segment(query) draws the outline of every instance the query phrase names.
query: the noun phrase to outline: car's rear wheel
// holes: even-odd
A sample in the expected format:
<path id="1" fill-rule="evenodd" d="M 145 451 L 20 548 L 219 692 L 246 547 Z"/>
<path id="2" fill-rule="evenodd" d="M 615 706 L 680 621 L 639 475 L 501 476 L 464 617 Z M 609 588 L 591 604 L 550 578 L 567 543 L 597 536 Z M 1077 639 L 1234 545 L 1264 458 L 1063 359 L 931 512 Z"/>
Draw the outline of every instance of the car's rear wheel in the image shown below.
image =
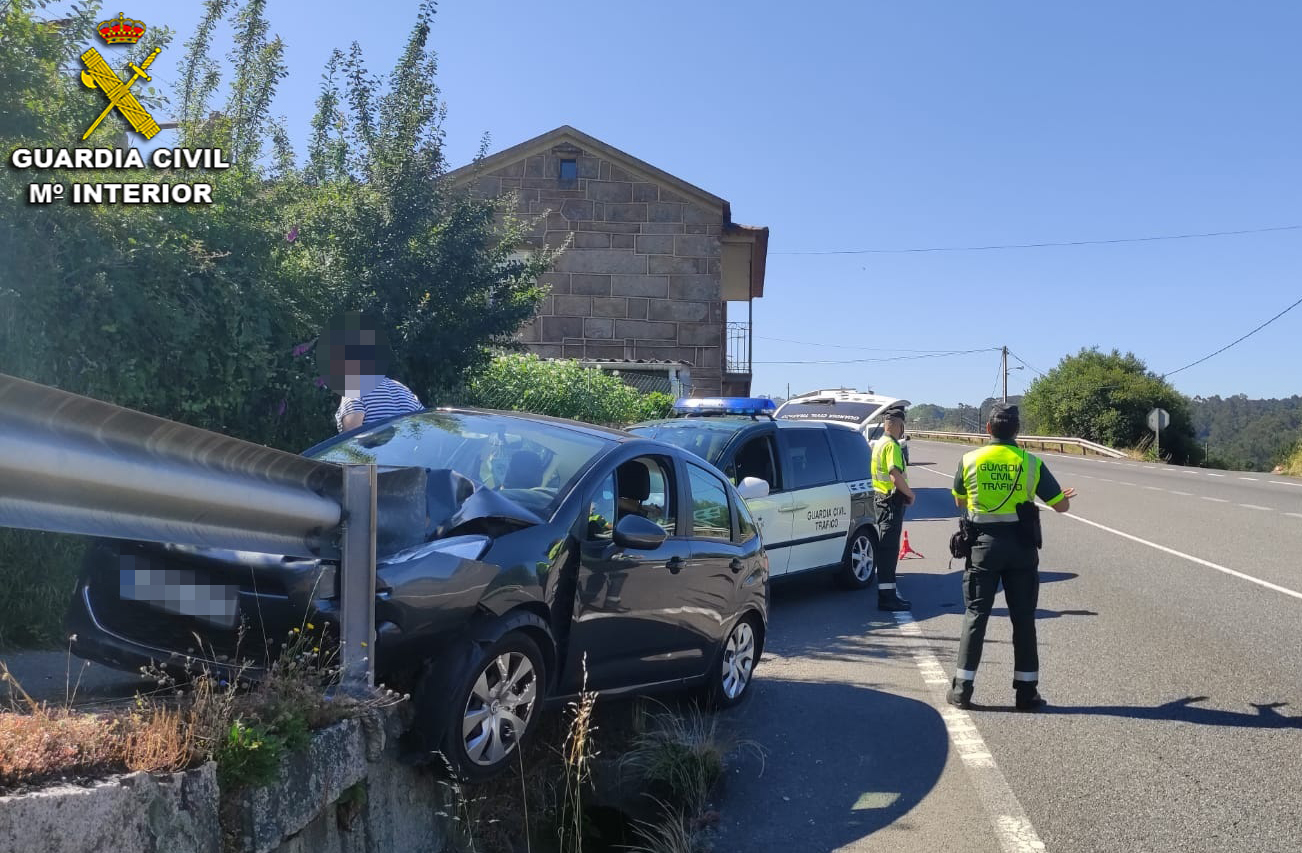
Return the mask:
<path id="1" fill-rule="evenodd" d="M 708 687 L 708 697 L 712 706 L 718 710 L 736 706 L 748 696 L 753 682 L 754 670 L 759 661 L 762 645 L 762 629 L 757 618 L 752 614 L 748 614 L 736 621 L 725 639 L 716 664 L 712 670 Z"/>
<path id="2" fill-rule="evenodd" d="M 864 527 L 856 531 L 848 541 L 839 576 L 840 582 L 846 587 L 852 589 L 862 589 L 868 587 L 875 577 L 876 569 L 874 554 L 875 545 L 872 528 Z"/>
<path id="3" fill-rule="evenodd" d="M 472 663 L 461 670 L 462 674 L 448 690 L 440 690 L 433 682 L 441 678 L 433 667 L 426 674 L 429 684 L 422 685 L 424 723 L 437 725 L 443 730 L 439 748 L 458 776 L 470 780 L 482 780 L 492 777 L 516 760 L 517 752 L 535 729 L 542 712 L 546 681 L 545 661 L 537 645 L 524 631 L 512 631 L 472 656 Z"/>

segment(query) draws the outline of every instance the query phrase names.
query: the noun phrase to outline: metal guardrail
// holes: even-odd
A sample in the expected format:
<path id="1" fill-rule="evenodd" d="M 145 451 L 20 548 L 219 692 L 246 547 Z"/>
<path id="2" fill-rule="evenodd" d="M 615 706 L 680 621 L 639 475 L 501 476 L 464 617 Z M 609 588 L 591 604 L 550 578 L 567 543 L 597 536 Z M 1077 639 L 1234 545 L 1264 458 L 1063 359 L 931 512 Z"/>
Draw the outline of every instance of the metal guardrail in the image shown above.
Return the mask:
<path id="1" fill-rule="evenodd" d="M 0 526 L 306 557 L 341 558 L 341 664 L 346 687 L 373 686 L 374 611 L 378 501 L 402 527 L 408 518 L 424 518 L 424 469 L 400 468 L 378 473 L 376 465 L 343 465 L 321 462 L 31 382 L 0 374 Z"/>
<path id="2" fill-rule="evenodd" d="M 1083 439 L 1068 437 L 1018 435 L 1017 440 L 1018 444 L 1037 445 L 1044 449 L 1055 445 L 1062 453 L 1068 445 L 1081 448 L 1083 453 L 1087 452 L 1112 458 L 1128 458 L 1125 453 L 1103 445 Z M 907 434 L 911 437 L 925 438 L 931 437 L 949 440 L 957 440 L 981 443 L 989 440 L 989 436 L 983 433 L 968 433 L 916 430 L 909 429 Z"/>

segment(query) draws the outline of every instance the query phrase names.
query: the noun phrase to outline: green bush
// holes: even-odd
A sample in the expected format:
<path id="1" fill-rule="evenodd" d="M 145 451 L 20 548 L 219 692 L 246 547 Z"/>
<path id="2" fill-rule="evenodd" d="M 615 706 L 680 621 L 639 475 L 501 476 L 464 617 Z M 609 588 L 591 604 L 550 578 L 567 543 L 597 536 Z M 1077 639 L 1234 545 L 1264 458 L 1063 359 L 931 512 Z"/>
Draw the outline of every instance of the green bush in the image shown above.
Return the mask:
<path id="1" fill-rule="evenodd" d="M 265 785 L 275 780 L 281 760 L 287 749 L 284 738 L 265 725 L 237 720 L 232 723 L 224 741 L 218 745 L 214 755 L 217 765 L 218 782 L 222 789 L 229 791 L 244 787 Z"/>
<path id="2" fill-rule="evenodd" d="M 582 366 L 577 360 L 546 360 L 532 354 L 504 353 L 496 356 L 481 370 L 475 372 L 455 399 L 447 402 L 493 409 L 528 412 L 604 425 L 621 426 L 667 414 L 672 402 L 669 395 L 657 392 L 645 395 L 625 383 L 614 373 Z"/>

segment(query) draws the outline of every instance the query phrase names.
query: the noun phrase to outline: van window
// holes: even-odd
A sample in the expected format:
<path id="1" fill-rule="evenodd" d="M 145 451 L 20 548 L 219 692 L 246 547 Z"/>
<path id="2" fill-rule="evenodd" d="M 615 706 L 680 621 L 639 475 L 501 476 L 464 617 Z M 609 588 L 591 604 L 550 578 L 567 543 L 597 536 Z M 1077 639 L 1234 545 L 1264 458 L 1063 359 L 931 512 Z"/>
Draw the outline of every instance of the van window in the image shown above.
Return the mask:
<path id="1" fill-rule="evenodd" d="M 871 452 L 864 436 L 856 430 L 829 427 L 827 432 L 834 454 L 840 479 L 844 481 L 865 480 L 871 479 Z"/>
<path id="2" fill-rule="evenodd" d="M 836 482 L 837 474 L 824 429 L 788 429 L 781 432 L 785 445 L 783 457 L 788 489 L 808 488 Z"/>

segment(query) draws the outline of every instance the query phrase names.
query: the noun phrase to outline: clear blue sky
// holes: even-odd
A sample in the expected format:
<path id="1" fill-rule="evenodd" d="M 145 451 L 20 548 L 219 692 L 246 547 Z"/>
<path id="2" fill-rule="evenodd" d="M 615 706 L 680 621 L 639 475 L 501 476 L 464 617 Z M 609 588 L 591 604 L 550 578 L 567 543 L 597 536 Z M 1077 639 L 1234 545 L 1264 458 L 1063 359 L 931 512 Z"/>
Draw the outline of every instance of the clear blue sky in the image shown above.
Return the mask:
<path id="1" fill-rule="evenodd" d="M 1034 2 L 660 2 L 574 5 L 488 0 L 444 0 L 431 39 L 440 56 L 439 85 L 448 104 L 447 147 L 452 166 L 469 161 L 486 131 L 495 150 L 568 123 L 730 200 L 736 221 L 772 228 L 765 297 L 756 303 L 756 391 L 775 394 L 845 384 L 942 404 L 975 403 L 992 392 L 998 372 L 997 353 L 879 363 L 810 365 L 781 362 L 887 357 L 906 353 L 848 349 L 959 350 L 1005 345 L 1041 371 L 1085 345 L 1133 351 L 1163 373 L 1218 349 L 1302 296 L 1302 231 L 1194 240 L 1006 251 L 814 256 L 781 254 L 788 251 L 961 246 L 1118 238 L 1302 224 L 1302 111 L 1300 107 L 1302 7 L 1296 0 L 1054 3 Z M 359 39 L 375 72 L 390 69 L 414 18 L 416 3 L 271 0 L 272 29 L 287 42 L 290 71 L 276 104 L 301 148 L 329 50 Z M 1230 351 L 1172 379 L 1187 394 L 1277 396 L 1302 393 L 1301 307 Z M 137 0 L 121 6 L 128 16 L 177 28 L 179 41 L 158 62 L 168 80 L 198 15 L 198 3 Z M 1020 392 L 1032 376 L 1013 372 L 1009 391 Z"/>

